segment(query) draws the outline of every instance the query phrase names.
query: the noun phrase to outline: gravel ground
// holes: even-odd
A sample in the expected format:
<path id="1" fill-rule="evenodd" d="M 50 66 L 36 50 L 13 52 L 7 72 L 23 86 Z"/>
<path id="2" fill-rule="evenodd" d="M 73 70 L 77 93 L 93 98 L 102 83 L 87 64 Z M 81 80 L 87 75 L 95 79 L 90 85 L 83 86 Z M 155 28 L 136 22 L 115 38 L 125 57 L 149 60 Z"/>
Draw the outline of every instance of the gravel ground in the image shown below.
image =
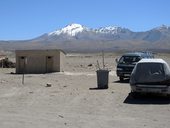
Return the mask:
<path id="1" fill-rule="evenodd" d="M 141 128 L 169 128 L 170 124 L 169 120 L 170 118 L 170 101 L 168 98 L 160 96 L 141 96 L 137 99 L 132 98 L 129 94 L 130 92 L 130 87 L 127 79 L 122 83 L 118 81 L 118 78 L 115 73 L 115 58 L 120 55 L 109 53 L 105 55 L 105 64 L 108 69 L 111 70 L 109 74 L 109 89 L 96 89 L 97 85 L 96 72 L 96 61 L 99 61 L 100 65 L 102 65 L 102 58 L 100 54 L 68 54 L 66 58 L 65 67 L 65 72 L 44 74 L 29 74 L 25 75 L 24 86 L 22 83 L 22 75 L 10 74 L 11 72 L 15 72 L 15 69 L 0 69 L 0 127 L 3 128 L 71 128 Z M 155 56 L 163 58 L 170 63 L 169 54 L 158 54 Z M 47 84 L 51 84 L 51 87 L 47 87 Z"/>

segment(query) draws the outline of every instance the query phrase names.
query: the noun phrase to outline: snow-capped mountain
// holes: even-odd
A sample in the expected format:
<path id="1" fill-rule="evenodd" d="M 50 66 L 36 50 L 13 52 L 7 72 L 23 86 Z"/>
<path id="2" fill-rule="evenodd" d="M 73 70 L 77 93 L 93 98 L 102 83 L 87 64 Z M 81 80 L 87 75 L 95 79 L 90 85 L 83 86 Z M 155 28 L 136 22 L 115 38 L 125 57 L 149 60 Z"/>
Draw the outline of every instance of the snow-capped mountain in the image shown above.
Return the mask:
<path id="1" fill-rule="evenodd" d="M 128 32 L 131 30 L 124 28 L 116 26 L 109 26 L 107 27 L 102 27 L 98 29 L 96 29 L 96 32 L 99 33 L 111 34 L 115 35 L 116 34 Z"/>
<path id="2" fill-rule="evenodd" d="M 134 39 L 146 41 L 151 42 L 165 42 L 163 41 L 167 40 L 165 41 L 170 40 L 170 27 L 165 25 L 161 25 L 161 26 L 154 28 L 148 31 L 142 32 L 136 32 L 132 35 L 134 35 L 133 38 Z"/>
<path id="3" fill-rule="evenodd" d="M 84 31 L 89 31 L 89 29 L 88 28 L 83 26 L 79 24 L 71 24 L 69 25 L 68 25 L 65 27 L 59 30 L 58 30 L 48 33 L 48 36 L 60 35 L 63 34 L 61 35 L 65 34 L 69 36 L 75 36 L 79 33 L 83 32 Z"/>
<path id="4" fill-rule="evenodd" d="M 111 26 L 96 28 L 95 29 L 86 27 L 82 25 L 74 23 L 74 24 L 67 25 L 67 26 L 58 30 L 53 31 L 53 32 L 48 33 L 46 34 L 50 37 L 53 36 L 58 36 L 62 35 L 74 37 L 83 33 L 83 34 L 86 33 L 91 33 L 99 35 L 106 34 L 104 35 L 109 34 L 110 34 L 114 36 L 114 35 L 125 34 L 131 34 L 132 36 L 132 33 L 138 33 L 136 34 L 151 32 L 156 31 L 163 32 L 170 31 L 170 26 L 163 25 L 159 27 L 157 27 L 145 32 L 132 32 L 130 29 L 124 28 L 117 26 Z"/>
<path id="5" fill-rule="evenodd" d="M 117 34 L 122 32 L 129 31 L 128 29 L 115 26 L 103 27 L 102 27 L 98 29 L 90 29 L 86 27 L 79 24 L 71 24 L 69 25 L 68 25 L 65 27 L 61 29 L 48 33 L 48 36 L 61 35 L 65 34 L 71 36 L 76 36 L 78 34 L 84 32 L 82 31 L 93 32 L 101 34 Z"/>
<path id="6" fill-rule="evenodd" d="M 164 25 L 160 25 L 162 26 L 157 27 L 151 30 L 155 30 L 162 31 L 170 30 L 170 26 Z"/>
<path id="7" fill-rule="evenodd" d="M 58 40 L 74 40 L 72 39 L 81 40 L 101 40 L 120 39 L 120 38 L 124 39 L 129 37 L 128 34 L 131 34 L 131 31 L 128 29 L 116 26 L 101 27 L 96 29 L 86 27 L 82 25 L 78 24 L 70 24 L 63 28 L 46 34 L 42 36 L 41 37 L 41 38 L 45 38 L 49 40 L 47 41 Z"/>
<path id="8" fill-rule="evenodd" d="M 44 49 L 51 48 L 60 48 L 64 50 L 71 51 L 92 51 L 111 50 L 109 51 L 122 49 L 124 50 L 126 49 L 129 50 L 134 50 L 141 49 L 139 50 L 152 49 L 158 49 L 169 50 L 170 52 L 170 26 L 163 25 L 144 32 L 134 32 L 127 28 L 125 28 L 117 26 L 111 26 L 96 28 L 89 28 L 85 26 L 78 24 L 72 24 L 68 25 L 65 27 L 57 30 L 44 34 L 43 35 L 33 39 L 25 41 L 6 41 L 8 43 L 4 43 L 5 41 L 0 41 L 0 48 L 7 49 L 13 49 L 17 48 L 18 49 L 27 47 L 28 48 L 46 48 Z"/>

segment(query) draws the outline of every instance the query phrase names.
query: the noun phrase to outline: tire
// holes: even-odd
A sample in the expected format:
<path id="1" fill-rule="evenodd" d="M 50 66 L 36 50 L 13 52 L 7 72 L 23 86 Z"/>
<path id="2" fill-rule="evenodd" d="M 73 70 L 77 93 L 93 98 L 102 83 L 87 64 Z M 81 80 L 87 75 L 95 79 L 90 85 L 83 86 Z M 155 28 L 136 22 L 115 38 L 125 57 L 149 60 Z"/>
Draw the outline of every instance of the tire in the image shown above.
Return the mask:
<path id="1" fill-rule="evenodd" d="M 125 79 L 123 77 L 119 77 L 120 81 L 123 81 Z"/>
<path id="2" fill-rule="evenodd" d="M 168 94 L 166 95 L 167 99 L 169 99 L 170 101 L 170 94 Z"/>
<path id="3" fill-rule="evenodd" d="M 131 92 L 130 94 L 132 98 L 135 98 L 133 99 L 139 98 L 139 94 L 136 92 Z"/>

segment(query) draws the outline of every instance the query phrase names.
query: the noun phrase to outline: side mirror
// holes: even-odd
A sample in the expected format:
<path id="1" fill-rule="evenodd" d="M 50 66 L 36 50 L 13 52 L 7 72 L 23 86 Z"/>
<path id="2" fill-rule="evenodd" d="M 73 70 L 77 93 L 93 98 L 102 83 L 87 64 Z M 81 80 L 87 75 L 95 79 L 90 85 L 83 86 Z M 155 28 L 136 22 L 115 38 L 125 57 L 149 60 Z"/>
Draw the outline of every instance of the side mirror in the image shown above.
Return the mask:
<path id="1" fill-rule="evenodd" d="M 117 64 L 119 62 L 119 58 L 116 58 L 115 61 Z"/>

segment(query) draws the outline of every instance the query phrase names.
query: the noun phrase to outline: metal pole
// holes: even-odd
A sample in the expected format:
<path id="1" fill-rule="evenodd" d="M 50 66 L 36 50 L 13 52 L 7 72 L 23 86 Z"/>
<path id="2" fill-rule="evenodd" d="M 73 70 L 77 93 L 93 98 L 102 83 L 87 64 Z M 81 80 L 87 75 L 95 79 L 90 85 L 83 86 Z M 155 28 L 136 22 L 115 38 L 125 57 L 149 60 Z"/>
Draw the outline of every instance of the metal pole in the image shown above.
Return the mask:
<path id="1" fill-rule="evenodd" d="M 97 61 L 97 65 L 99 70 L 100 70 L 100 66 L 98 60 Z"/>
<path id="2" fill-rule="evenodd" d="M 24 80 L 25 68 L 25 57 L 24 59 L 24 66 L 22 79 L 22 84 L 24 84 Z"/>
<path id="3" fill-rule="evenodd" d="M 103 62 L 103 70 L 105 68 L 104 59 L 104 52 L 102 50 L 102 54 Z"/>
<path id="4" fill-rule="evenodd" d="M 22 84 L 24 84 L 24 74 L 23 72 L 22 80 Z"/>
<path id="5" fill-rule="evenodd" d="M 2 69 L 3 67 L 3 58 L 2 60 Z"/>

